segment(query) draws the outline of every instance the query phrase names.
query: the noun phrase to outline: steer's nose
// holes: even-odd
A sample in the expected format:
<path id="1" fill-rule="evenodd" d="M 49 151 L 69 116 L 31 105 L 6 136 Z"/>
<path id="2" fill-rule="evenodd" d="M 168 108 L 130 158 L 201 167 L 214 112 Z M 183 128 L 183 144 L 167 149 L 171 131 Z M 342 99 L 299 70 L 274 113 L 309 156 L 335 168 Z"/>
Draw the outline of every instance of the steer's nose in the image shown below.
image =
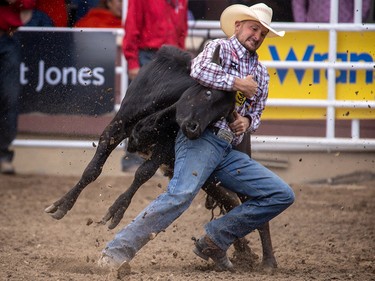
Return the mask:
<path id="1" fill-rule="evenodd" d="M 195 139 L 199 137 L 201 133 L 200 130 L 200 125 L 199 123 L 194 121 L 190 121 L 190 122 L 185 123 L 183 127 L 182 125 L 182 129 L 185 135 L 190 139 Z"/>

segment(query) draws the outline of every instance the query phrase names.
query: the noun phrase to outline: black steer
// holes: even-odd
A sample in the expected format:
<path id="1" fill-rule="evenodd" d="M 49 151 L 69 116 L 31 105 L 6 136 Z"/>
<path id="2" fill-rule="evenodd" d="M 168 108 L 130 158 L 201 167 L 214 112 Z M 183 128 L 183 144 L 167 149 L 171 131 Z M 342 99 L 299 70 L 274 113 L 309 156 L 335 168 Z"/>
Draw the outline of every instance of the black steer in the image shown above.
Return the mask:
<path id="1" fill-rule="evenodd" d="M 191 58 L 189 54 L 175 48 L 165 46 L 158 51 L 157 58 L 141 69 L 136 79 L 132 81 L 119 111 L 100 136 L 98 146 L 94 156 L 86 168 L 77 184 L 69 192 L 44 210 L 56 219 L 62 219 L 73 206 L 82 190 L 99 176 L 108 157 L 121 141 L 130 136 L 129 150 L 144 153 L 150 156 L 136 171 L 134 181 L 126 192 L 121 195 L 109 209 L 102 222 L 112 221 L 108 228 L 113 228 L 118 225 L 130 203 L 133 196 L 140 186 L 152 177 L 160 166 L 164 163 L 168 168 L 173 168 L 174 151 L 174 144 L 177 131 L 180 126 L 188 138 L 197 138 L 212 122 L 228 115 L 233 110 L 234 102 L 234 94 L 207 89 L 189 77 Z M 276 262 L 272 249 L 268 223 L 259 230 L 263 246 L 263 264 L 268 267 L 276 267 Z M 240 203 L 234 198 L 229 198 L 226 192 L 218 194 L 221 189 L 216 187 L 214 183 L 207 183 L 203 189 L 218 201 L 226 203 L 225 209 L 229 210 Z M 191 103 L 189 110 L 176 112 L 176 108 L 186 108 L 188 100 L 196 102 L 198 98 L 199 102 Z M 194 111 L 199 115 L 191 115 Z M 216 55 L 220 52 L 218 48 Z M 179 103 L 184 105 L 179 107 Z M 178 117 L 176 122 L 176 113 Z"/>

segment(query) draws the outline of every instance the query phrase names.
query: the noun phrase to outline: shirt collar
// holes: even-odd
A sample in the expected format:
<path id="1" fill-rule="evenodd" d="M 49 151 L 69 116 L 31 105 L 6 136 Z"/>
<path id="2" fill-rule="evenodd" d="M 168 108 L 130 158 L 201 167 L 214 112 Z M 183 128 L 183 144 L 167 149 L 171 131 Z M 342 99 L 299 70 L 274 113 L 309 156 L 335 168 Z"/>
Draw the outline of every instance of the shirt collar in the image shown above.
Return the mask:
<path id="1" fill-rule="evenodd" d="M 237 54 L 239 59 L 244 59 L 242 58 L 246 57 L 253 58 L 251 57 L 257 58 L 258 56 L 256 52 L 252 53 L 251 53 L 243 46 L 241 44 L 238 40 L 234 34 L 230 39 L 229 39 L 233 47 Z"/>

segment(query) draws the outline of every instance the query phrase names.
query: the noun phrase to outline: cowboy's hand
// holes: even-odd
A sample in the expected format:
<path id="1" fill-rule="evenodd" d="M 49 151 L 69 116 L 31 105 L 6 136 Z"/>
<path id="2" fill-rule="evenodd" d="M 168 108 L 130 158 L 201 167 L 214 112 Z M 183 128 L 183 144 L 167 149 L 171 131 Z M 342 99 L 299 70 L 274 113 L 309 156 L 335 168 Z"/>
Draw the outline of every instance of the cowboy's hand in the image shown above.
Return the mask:
<path id="1" fill-rule="evenodd" d="M 256 94 L 258 85 L 255 79 L 252 75 L 249 75 L 244 78 L 240 78 L 236 77 L 235 80 L 233 89 L 237 91 L 241 91 L 244 95 L 246 98 L 250 98 L 254 96 Z"/>
<path id="2" fill-rule="evenodd" d="M 234 133 L 238 136 L 246 132 L 247 128 L 249 128 L 250 124 L 250 120 L 246 117 L 241 116 L 241 115 L 236 112 L 234 112 L 234 118 L 235 118 L 234 122 L 230 123 L 229 126 Z"/>

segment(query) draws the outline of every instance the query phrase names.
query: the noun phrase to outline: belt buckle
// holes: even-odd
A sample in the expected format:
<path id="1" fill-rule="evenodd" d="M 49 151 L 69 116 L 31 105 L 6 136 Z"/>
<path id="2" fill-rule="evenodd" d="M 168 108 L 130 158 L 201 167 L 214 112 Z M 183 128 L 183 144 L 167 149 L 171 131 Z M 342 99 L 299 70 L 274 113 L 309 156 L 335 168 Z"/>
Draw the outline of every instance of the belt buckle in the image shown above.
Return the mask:
<path id="1" fill-rule="evenodd" d="M 229 131 L 224 129 L 219 129 L 216 135 L 223 140 L 227 141 L 228 143 L 232 143 L 234 137 L 232 132 Z"/>

